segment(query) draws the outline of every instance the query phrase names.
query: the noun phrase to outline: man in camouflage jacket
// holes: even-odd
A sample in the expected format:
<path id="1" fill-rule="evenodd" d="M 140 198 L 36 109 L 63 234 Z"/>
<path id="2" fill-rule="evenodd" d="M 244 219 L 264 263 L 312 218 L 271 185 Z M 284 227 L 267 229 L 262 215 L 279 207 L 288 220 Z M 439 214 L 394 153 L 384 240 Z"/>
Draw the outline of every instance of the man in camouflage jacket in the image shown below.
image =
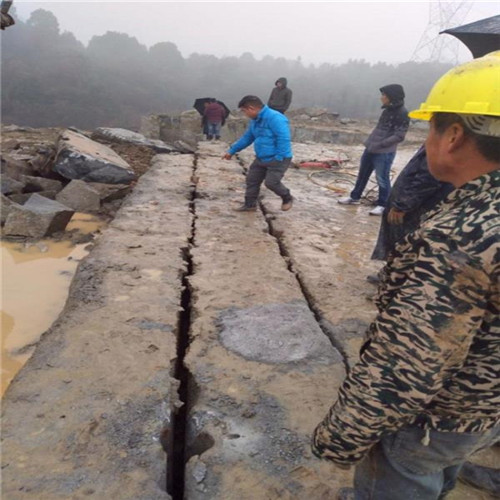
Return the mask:
<path id="1" fill-rule="evenodd" d="M 419 228 L 398 242 L 385 267 L 376 303 L 379 313 L 370 327 L 358 361 L 340 387 L 338 399 L 314 432 L 312 452 L 342 467 L 356 465 L 353 497 L 357 500 L 438 500 L 453 488 L 461 465 L 474 451 L 492 445 L 500 436 L 500 110 L 484 115 L 448 113 L 444 105 L 444 112 L 433 113 L 426 148 L 429 168 L 433 176 L 456 187 L 439 208 L 428 214 Z M 494 73 L 500 75 L 500 51 L 498 54 Z M 497 86 L 496 76 L 489 83 Z"/>

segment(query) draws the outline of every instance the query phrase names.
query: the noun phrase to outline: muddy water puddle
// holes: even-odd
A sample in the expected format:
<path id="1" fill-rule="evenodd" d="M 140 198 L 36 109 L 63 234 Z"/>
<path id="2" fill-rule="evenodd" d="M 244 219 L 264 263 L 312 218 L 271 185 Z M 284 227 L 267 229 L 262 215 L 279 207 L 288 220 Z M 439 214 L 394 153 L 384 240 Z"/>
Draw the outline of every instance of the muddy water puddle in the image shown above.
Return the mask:
<path id="1" fill-rule="evenodd" d="M 41 334 L 47 330 L 57 318 L 64 307 L 72 279 L 79 263 L 88 253 L 88 243 L 75 245 L 68 241 L 55 242 L 47 239 L 35 243 L 13 242 L 1 242 L 1 383 L 1 395 L 5 391 L 12 379 L 30 357 Z M 77 229 L 82 234 L 94 233 L 104 227 L 104 222 L 94 216 L 76 213 L 68 225 L 67 230 Z"/>

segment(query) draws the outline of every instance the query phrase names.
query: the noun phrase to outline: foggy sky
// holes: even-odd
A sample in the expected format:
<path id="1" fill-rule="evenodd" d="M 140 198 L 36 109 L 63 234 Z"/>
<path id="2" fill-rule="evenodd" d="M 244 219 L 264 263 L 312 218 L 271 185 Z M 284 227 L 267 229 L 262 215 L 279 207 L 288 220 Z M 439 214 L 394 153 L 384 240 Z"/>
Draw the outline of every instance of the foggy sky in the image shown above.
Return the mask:
<path id="1" fill-rule="evenodd" d="M 343 63 L 350 59 L 364 59 L 371 62 L 401 63 L 410 59 L 429 21 L 429 2 L 423 2 L 263 2 L 101 2 L 97 1 L 31 2 L 14 0 L 20 19 L 26 20 L 31 12 L 38 8 L 52 11 L 58 19 L 62 31 L 70 31 L 85 44 L 95 35 L 101 35 L 108 31 L 116 31 L 129 34 L 148 47 L 162 41 L 174 42 L 185 58 L 195 52 L 219 56 L 237 56 L 250 51 L 258 60 L 266 55 L 296 59 L 300 56 L 304 64 Z M 470 10 L 459 24 L 464 24 L 500 13 L 497 1 L 470 2 Z M 461 47 L 459 55 L 463 61 L 471 58 L 470 52 Z"/>

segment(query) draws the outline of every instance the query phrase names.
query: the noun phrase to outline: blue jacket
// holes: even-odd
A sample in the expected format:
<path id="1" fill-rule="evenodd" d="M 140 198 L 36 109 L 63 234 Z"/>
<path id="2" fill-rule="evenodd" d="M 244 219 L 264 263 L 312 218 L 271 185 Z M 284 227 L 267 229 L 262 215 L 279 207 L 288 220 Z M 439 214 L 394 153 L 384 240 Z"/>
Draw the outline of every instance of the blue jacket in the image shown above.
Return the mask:
<path id="1" fill-rule="evenodd" d="M 291 145 L 291 137 L 289 123 L 287 117 L 281 113 L 271 109 L 266 104 L 259 113 L 256 118 L 251 120 L 247 129 L 240 139 L 230 146 L 229 153 L 232 155 L 244 149 L 253 143 L 256 156 L 260 161 L 268 162 L 273 161 L 279 161 L 293 156 Z"/>

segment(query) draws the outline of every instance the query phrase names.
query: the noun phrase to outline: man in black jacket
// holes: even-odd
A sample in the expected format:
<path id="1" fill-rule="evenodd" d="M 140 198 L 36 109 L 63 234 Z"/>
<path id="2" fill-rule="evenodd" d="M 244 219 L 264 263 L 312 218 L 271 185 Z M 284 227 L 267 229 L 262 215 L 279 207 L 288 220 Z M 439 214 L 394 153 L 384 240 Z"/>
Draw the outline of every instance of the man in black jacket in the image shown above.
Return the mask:
<path id="1" fill-rule="evenodd" d="M 425 145 L 420 148 L 410 160 L 398 176 L 390 194 L 387 205 L 383 215 L 376 246 L 371 257 L 374 260 L 381 260 L 386 261 L 389 253 L 394 247 L 396 243 L 419 226 L 422 215 L 437 206 L 454 188 L 450 183 L 438 181 L 429 173 L 425 149 Z"/>
<path id="2" fill-rule="evenodd" d="M 267 104 L 270 108 L 280 112 L 284 114 L 289 107 L 291 103 L 292 97 L 292 91 L 287 86 L 287 79 L 281 76 L 275 83 L 275 87 L 272 91 Z"/>
<path id="3" fill-rule="evenodd" d="M 368 213 L 372 215 L 382 215 L 390 193 L 390 170 L 396 154 L 397 145 L 404 140 L 409 124 L 408 112 L 404 106 L 404 99 L 405 95 L 403 87 L 398 84 L 391 84 L 380 88 L 382 107 L 383 111 L 375 128 L 365 142 L 365 150 L 362 156 L 356 184 L 349 197 L 338 199 L 339 204 L 357 205 L 372 173 L 375 170 L 379 191 L 376 207 Z"/>

